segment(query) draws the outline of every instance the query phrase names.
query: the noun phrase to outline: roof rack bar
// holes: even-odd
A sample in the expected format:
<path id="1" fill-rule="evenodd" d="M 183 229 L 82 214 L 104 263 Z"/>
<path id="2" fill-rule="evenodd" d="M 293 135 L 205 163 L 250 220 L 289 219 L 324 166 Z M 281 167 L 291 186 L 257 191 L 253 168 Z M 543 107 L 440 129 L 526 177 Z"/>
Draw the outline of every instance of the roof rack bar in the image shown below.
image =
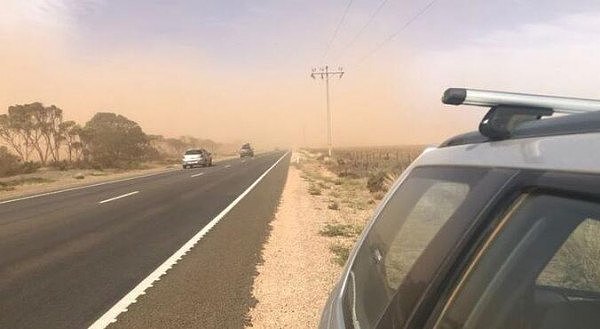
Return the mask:
<path id="1" fill-rule="evenodd" d="M 461 88 L 449 88 L 444 93 L 442 100 L 443 104 L 458 105 L 469 105 L 491 107 L 502 105 L 509 106 L 540 108 L 545 108 L 554 110 L 554 112 L 571 114 L 600 111 L 600 101 L 598 100 L 538 95 L 515 93 L 493 91 Z"/>

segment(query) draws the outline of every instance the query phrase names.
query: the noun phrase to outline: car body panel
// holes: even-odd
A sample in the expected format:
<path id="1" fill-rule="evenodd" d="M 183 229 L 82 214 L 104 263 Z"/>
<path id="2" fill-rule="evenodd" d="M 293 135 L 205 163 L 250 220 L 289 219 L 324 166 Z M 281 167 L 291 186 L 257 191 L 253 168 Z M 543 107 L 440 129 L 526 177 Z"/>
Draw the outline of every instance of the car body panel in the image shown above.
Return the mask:
<path id="1" fill-rule="evenodd" d="M 417 161 L 417 165 L 446 165 L 469 166 L 499 167 L 561 171 L 585 173 L 600 173 L 600 133 L 586 133 L 584 134 L 575 134 L 528 138 L 462 145 L 440 148 L 428 153 Z"/>

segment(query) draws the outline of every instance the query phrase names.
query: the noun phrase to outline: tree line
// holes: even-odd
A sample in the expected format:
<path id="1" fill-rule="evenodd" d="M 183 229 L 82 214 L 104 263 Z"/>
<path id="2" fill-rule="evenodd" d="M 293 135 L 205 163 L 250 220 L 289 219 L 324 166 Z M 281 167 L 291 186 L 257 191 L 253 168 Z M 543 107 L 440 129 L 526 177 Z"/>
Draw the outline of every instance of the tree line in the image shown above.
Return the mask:
<path id="1" fill-rule="evenodd" d="M 27 167 L 43 166 L 75 167 L 116 168 L 132 167 L 144 161 L 171 157 L 175 158 L 188 148 L 218 144 L 209 140 L 202 140 L 191 137 L 168 138 L 158 135 L 146 135 L 138 123 L 118 114 L 107 112 L 96 113 L 84 126 L 70 120 L 64 120 L 63 110 L 53 105 L 49 106 L 37 103 L 10 106 L 5 114 L 0 114 L 0 144 L 5 144 L 0 149 L 0 175 L 6 175 L 7 171 L 17 171 L 15 162 Z"/>

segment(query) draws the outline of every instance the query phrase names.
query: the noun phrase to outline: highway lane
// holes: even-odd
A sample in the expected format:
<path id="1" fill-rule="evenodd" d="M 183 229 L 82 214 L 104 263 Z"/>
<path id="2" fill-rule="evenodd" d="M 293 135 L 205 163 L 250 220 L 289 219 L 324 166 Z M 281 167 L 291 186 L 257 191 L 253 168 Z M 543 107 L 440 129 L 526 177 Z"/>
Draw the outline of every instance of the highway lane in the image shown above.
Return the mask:
<path id="1" fill-rule="evenodd" d="M 135 286 L 205 225 L 282 156 L 282 151 L 243 161 L 236 159 L 222 162 L 211 168 L 172 171 L 150 176 L 0 204 L 0 328 L 82 328 L 88 326 Z"/>

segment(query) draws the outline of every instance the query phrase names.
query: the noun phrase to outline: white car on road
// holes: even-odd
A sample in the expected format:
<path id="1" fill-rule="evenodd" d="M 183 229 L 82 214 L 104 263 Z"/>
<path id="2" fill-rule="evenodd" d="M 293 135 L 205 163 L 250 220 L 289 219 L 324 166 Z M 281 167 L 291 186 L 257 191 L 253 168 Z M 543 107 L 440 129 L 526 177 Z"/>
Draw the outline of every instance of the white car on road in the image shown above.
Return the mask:
<path id="1" fill-rule="evenodd" d="M 205 167 L 208 166 L 212 166 L 212 154 L 204 149 L 189 149 L 184 155 L 182 161 L 182 165 L 183 169 L 192 168 L 196 166 L 201 166 Z"/>

